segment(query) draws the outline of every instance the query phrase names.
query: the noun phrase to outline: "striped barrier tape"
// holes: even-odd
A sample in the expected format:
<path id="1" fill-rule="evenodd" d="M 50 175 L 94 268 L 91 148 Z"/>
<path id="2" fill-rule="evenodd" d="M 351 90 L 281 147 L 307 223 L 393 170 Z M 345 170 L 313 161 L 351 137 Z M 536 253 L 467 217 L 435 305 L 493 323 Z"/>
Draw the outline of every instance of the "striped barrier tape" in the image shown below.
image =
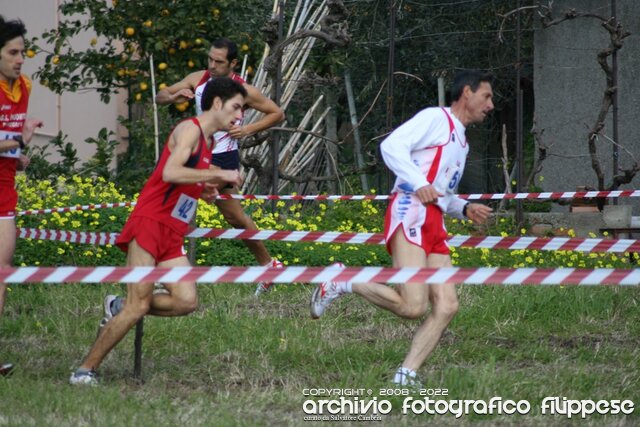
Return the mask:
<path id="1" fill-rule="evenodd" d="M 561 192 L 514 193 L 463 194 L 458 195 L 461 199 L 474 200 L 529 199 L 552 200 L 572 198 L 607 198 L 640 197 L 640 190 L 620 190 L 618 191 Z M 216 196 L 221 199 L 256 200 L 293 200 L 297 201 L 310 200 L 326 201 L 347 200 L 388 200 L 390 196 L 386 195 L 252 195 L 231 194 Z M 137 202 L 121 202 L 115 203 L 80 205 L 68 207 L 18 211 L 17 216 L 45 214 L 56 212 L 60 213 L 64 212 L 135 206 Z"/>
<path id="2" fill-rule="evenodd" d="M 521 250 L 537 250 L 622 253 L 627 252 L 640 252 L 640 240 L 632 239 L 574 238 L 556 237 L 552 238 L 532 237 L 470 236 L 455 235 L 449 238 L 448 242 L 451 247 Z M 385 244 L 384 234 L 379 233 L 323 232 L 303 231 L 286 231 L 264 230 L 254 231 L 238 229 L 222 229 L 198 228 L 188 233 L 185 237 L 254 240 L 274 240 L 292 242 L 311 242 L 334 243 L 363 244 Z M 82 232 L 20 228 L 17 233 L 20 238 L 27 239 L 60 241 L 81 244 L 103 245 L 114 244 L 119 233 L 99 232 Z"/>
<path id="3" fill-rule="evenodd" d="M 360 267 L 287 267 L 283 268 L 261 267 L 216 267 L 180 267 L 168 268 L 146 267 L 34 267 L 0 268 L 0 283 L 20 284 L 25 283 L 123 283 L 158 282 L 171 283 L 181 281 L 188 281 L 200 283 L 244 283 L 253 282 L 292 283 L 296 282 L 311 283 L 320 283 L 330 281 L 350 281 L 356 283 L 378 282 L 391 284 L 406 283 L 428 283 L 432 284 L 451 283 L 474 285 L 607 285 L 640 286 L 640 269 L 586 269 L 564 268 L 549 269 L 535 268 L 443 268 L 439 269 Z"/>
<path id="4" fill-rule="evenodd" d="M 80 244 L 88 244 L 102 246 L 115 244 L 115 241 L 119 234 L 114 232 L 81 232 L 58 230 L 52 230 L 28 228 L 19 228 L 17 236 L 22 239 L 44 240 L 66 242 Z"/>
<path id="5" fill-rule="evenodd" d="M 79 205 L 67 207 L 53 208 L 37 209 L 20 211 L 16 213 L 16 216 L 35 215 L 54 213 L 59 213 L 77 211 L 93 210 L 97 209 L 108 208 L 114 208 L 135 206 L 137 202 L 120 202 L 116 203 L 91 204 L 87 205 Z"/>
<path id="6" fill-rule="evenodd" d="M 477 194 L 459 194 L 459 198 L 470 200 L 490 200 L 513 199 L 546 199 L 551 200 L 573 198 L 611 198 L 634 197 L 640 197 L 640 190 L 619 190 L 617 191 L 596 191 L 574 192 L 540 192 L 518 193 L 499 193 Z M 340 200 L 387 200 L 391 197 L 388 195 L 246 195 L 237 194 L 233 195 L 219 195 L 218 197 L 223 199 L 260 200 L 294 200 L 298 201 L 307 200 L 333 201 Z"/>

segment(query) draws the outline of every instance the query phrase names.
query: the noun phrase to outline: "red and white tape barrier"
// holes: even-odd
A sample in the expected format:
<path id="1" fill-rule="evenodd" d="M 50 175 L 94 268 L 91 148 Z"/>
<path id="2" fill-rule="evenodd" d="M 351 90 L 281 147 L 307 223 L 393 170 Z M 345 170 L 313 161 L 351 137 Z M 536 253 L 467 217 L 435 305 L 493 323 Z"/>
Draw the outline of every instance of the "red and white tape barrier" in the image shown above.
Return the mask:
<path id="1" fill-rule="evenodd" d="M 356 283 L 374 282 L 395 284 L 412 282 L 437 284 L 450 283 L 477 285 L 491 284 L 514 285 L 607 285 L 640 286 L 640 269 L 585 269 L 563 268 L 550 269 L 524 268 L 513 269 L 505 268 L 445 268 L 439 269 L 360 267 L 287 267 L 282 269 L 267 267 L 217 267 L 181 267 L 167 268 L 145 267 L 34 267 L 4 268 L 0 269 L 0 283 L 123 283 L 192 281 L 199 283 L 240 283 L 257 282 L 290 283 L 298 282 L 311 283 L 320 283 L 328 281 L 350 281 Z"/>
<path id="2" fill-rule="evenodd" d="M 499 193 L 477 194 L 463 194 L 457 195 L 461 198 L 469 200 L 490 200 L 513 199 L 555 199 L 578 198 L 611 198 L 634 197 L 640 197 L 640 190 L 620 190 L 618 191 L 598 191 L 576 192 L 540 192 L 518 193 Z M 261 200 L 317 200 L 321 201 L 350 200 L 387 200 L 391 196 L 385 195 L 240 195 L 237 194 L 233 195 L 223 195 L 217 196 L 222 199 Z"/>
<path id="3" fill-rule="evenodd" d="M 640 197 L 640 190 L 622 190 L 618 191 L 598 191 L 576 192 L 540 192 L 518 193 L 475 194 L 459 195 L 459 197 L 469 200 L 489 200 L 512 199 L 546 199 L 551 200 L 575 198 L 612 198 L 635 197 Z"/>
<path id="4" fill-rule="evenodd" d="M 560 237 L 550 238 L 535 237 L 465 236 L 456 235 L 451 237 L 448 242 L 451 247 L 521 250 L 540 250 L 590 252 L 609 252 L 613 253 L 634 252 L 640 252 L 640 240 L 633 239 L 571 238 Z M 322 232 L 304 231 L 283 231 L 267 230 L 253 231 L 237 229 L 222 229 L 198 228 L 190 232 L 186 237 L 255 240 L 275 240 L 293 242 L 311 242 L 334 243 L 363 244 L 385 244 L 384 234 L 379 233 Z M 17 233 L 20 238 L 27 239 L 60 241 L 81 244 L 103 245 L 114 244 L 119 233 L 99 232 L 82 232 L 20 228 Z"/>
<path id="5" fill-rule="evenodd" d="M 104 246 L 109 244 L 114 245 L 119 233 L 109 232 L 81 232 L 57 230 L 53 230 L 26 228 L 18 228 L 18 238 L 25 239 L 44 240 L 66 242 L 80 244 L 89 244 L 93 245 Z"/>
<path id="6" fill-rule="evenodd" d="M 548 200 L 572 198 L 607 198 L 640 197 L 640 190 L 621 190 L 617 191 L 560 192 L 514 193 L 463 194 L 459 194 L 460 198 L 471 200 L 529 199 L 537 199 Z M 230 194 L 216 196 L 221 199 L 256 200 L 294 200 L 298 201 L 307 200 L 327 201 L 346 200 L 388 200 L 390 196 L 386 195 L 253 195 Z M 81 205 L 66 207 L 18 211 L 16 216 L 46 214 L 55 212 L 59 213 L 77 211 L 135 206 L 137 202 L 112 203 Z"/>
<path id="7" fill-rule="evenodd" d="M 92 210 L 106 208 L 114 208 L 134 206 L 136 205 L 136 202 L 120 202 L 118 203 L 107 203 L 99 204 L 79 205 L 67 207 L 53 208 L 39 209 L 20 211 L 16 213 L 16 216 L 34 215 L 54 213 L 55 212 L 59 213 L 77 211 Z"/>

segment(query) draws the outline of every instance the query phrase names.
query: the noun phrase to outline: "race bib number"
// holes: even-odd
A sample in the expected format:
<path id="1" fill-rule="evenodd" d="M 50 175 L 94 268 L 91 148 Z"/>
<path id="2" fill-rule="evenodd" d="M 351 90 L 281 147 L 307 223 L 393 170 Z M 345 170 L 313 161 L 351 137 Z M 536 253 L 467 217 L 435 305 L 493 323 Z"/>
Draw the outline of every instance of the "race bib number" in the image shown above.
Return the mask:
<path id="1" fill-rule="evenodd" d="M 188 223 L 190 222 L 197 209 L 197 200 L 191 197 L 184 194 L 181 194 L 176 205 L 172 211 L 171 216 L 183 222 Z"/>
<path id="2" fill-rule="evenodd" d="M 461 177 L 461 173 L 460 168 L 456 167 L 449 167 L 439 177 L 435 186 L 439 191 L 443 191 L 448 194 L 454 193 L 459 184 Z"/>
<path id="3" fill-rule="evenodd" d="M 17 147 L 11 150 L 0 152 L 0 157 L 13 158 L 19 158 L 21 154 L 21 151 L 19 147 Z M 0 131 L 0 140 L 8 140 L 13 139 L 14 136 L 20 135 L 20 133 Z"/>

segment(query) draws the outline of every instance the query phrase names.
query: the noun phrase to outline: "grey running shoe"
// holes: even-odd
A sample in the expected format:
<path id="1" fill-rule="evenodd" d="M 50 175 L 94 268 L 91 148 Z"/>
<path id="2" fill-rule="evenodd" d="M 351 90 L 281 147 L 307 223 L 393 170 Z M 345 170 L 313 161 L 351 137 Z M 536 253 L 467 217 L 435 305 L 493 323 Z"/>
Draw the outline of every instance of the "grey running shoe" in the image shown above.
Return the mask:
<path id="1" fill-rule="evenodd" d="M 159 282 L 155 282 L 154 285 L 153 295 L 160 294 L 168 294 L 170 293 L 168 289 L 166 288 L 164 284 Z"/>
<path id="2" fill-rule="evenodd" d="M 336 299 L 344 294 L 342 290 L 345 282 L 325 282 L 318 285 L 312 294 L 310 306 L 311 314 L 312 318 L 317 319 L 322 316 L 327 307 Z M 333 266 L 343 267 L 345 265 L 339 262 L 331 265 Z"/>
<path id="3" fill-rule="evenodd" d="M 112 303 L 119 297 L 115 295 L 106 295 L 103 304 L 104 316 L 101 320 L 99 324 L 97 335 L 99 335 L 103 328 L 117 313 L 112 310 Z"/>
<path id="4" fill-rule="evenodd" d="M 273 284 L 274 283 L 268 282 L 259 282 L 256 288 L 254 296 L 258 297 L 264 293 L 268 292 Z M 278 260 L 274 258 L 273 258 L 269 267 L 276 268 L 284 268 L 283 263 Z"/>
<path id="5" fill-rule="evenodd" d="M 97 373 L 93 370 L 77 370 L 69 377 L 69 383 L 73 385 L 86 385 L 97 386 L 98 384 Z"/>

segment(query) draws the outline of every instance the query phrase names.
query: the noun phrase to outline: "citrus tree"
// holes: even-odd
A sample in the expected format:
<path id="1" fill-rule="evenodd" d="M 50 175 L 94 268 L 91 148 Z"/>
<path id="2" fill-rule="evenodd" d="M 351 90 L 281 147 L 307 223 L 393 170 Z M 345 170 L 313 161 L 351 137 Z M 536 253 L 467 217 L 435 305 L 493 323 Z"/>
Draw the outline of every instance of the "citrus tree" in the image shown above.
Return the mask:
<path id="1" fill-rule="evenodd" d="M 243 0 L 241 8 L 233 1 L 188 0 L 65 0 L 60 6 L 61 19 L 56 27 L 27 42 L 27 56 L 44 55 L 44 63 L 33 76 L 44 86 L 56 93 L 90 90 L 99 92 L 102 102 L 109 102 L 112 95 L 123 90 L 130 106 L 128 117 L 120 120 L 129 132 L 129 143 L 126 152 L 118 155 L 117 169 L 105 173 L 123 188 L 138 189 L 155 166 L 153 130 L 145 118 L 152 95 L 150 58 L 153 57 L 156 90 L 181 80 L 186 74 L 206 68 L 209 43 L 219 37 L 227 37 L 238 43 L 240 60 L 247 54 L 249 64 L 257 64 L 263 51 L 261 27 L 271 18 L 270 2 L 259 0 Z M 185 103 L 160 110 L 160 115 L 172 115 L 160 121 L 160 134 L 164 135 L 179 117 L 193 114 L 193 109 Z M 114 154 L 113 149 L 107 158 L 96 159 L 106 168 L 110 168 Z M 73 165 L 63 172 L 67 174 L 79 173 Z M 46 163 L 45 155 L 33 159 Z M 99 134 L 95 141 L 102 141 Z"/>
<path id="2" fill-rule="evenodd" d="M 27 55 L 32 56 L 46 54 L 45 63 L 34 76 L 45 86 L 57 93 L 90 89 L 98 92 L 104 102 L 108 102 L 112 94 L 121 89 L 128 89 L 130 102 L 141 102 L 151 97 L 149 57 L 153 54 L 157 86 L 161 88 L 181 79 L 187 74 L 205 67 L 208 43 L 217 37 L 227 37 L 238 43 L 240 55 L 249 54 L 249 65 L 258 60 L 263 46 L 260 36 L 260 28 L 270 17 L 271 8 L 269 2 L 258 0 L 243 0 L 241 9 L 237 7 L 238 3 L 226 0 L 217 1 L 203 0 L 178 1 L 174 0 L 138 0 L 134 1 L 112 0 L 68 0 L 59 7 L 63 17 L 57 26 L 30 40 Z M 77 41 L 87 34 L 91 37 L 85 46 Z"/>

